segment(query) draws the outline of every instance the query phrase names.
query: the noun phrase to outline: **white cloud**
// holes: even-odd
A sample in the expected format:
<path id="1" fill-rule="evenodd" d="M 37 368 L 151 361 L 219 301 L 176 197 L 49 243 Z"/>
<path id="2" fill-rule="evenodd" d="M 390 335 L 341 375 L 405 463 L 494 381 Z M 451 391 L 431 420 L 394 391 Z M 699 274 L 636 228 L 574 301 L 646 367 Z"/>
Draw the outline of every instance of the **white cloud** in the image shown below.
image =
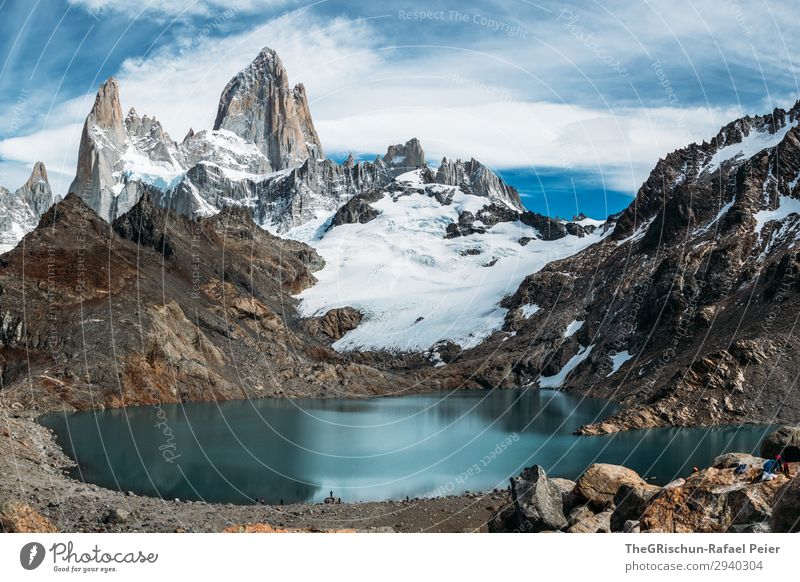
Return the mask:
<path id="1" fill-rule="evenodd" d="M 128 0 L 68 0 L 71 5 L 78 6 L 93 14 L 97 14 L 107 11 L 119 12 L 131 16 L 137 16 L 145 12 L 159 14 L 170 17 L 197 15 L 208 16 L 217 16 L 227 10 L 232 10 L 236 12 L 251 12 L 266 7 L 284 4 L 288 0 L 145 0 L 141 2 L 132 2 Z"/>
<path id="2" fill-rule="evenodd" d="M 126 59 L 118 73 L 123 107 L 157 116 L 174 139 L 180 140 L 190 126 L 197 130 L 212 126 L 221 90 L 232 76 L 249 63 L 265 44 L 279 51 L 292 83 L 303 82 L 307 87 L 312 113 L 325 149 L 329 152 L 381 153 L 390 144 L 418 136 L 432 161 L 444 155 L 476 158 L 496 168 L 529 167 L 560 167 L 598 171 L 612 188 L 634 193 L 659 157 L 690 142 L 709 138 L 726 122 L 741 115 L 739 111 L 714 107 L 592 107 L 576 105 L 570 99 L 575 93 L 550 91 L 548 99 L 530 97 L 545 85 L 537 75 L 556 66 L 545 54 L 524 52 L 537 43 L 502 45 L 502 50 L 462 52 L 458 50 L 385 46 L 377 21 L 321 18 L 308 10 L 298 10 L 239 34 L 221 38 L 206 32 L 177 38 L 174 43 L 144 58 Z M 42 158 L 53 172 L 73 173 L 80 132 L 76 130 L 91 105 L 92 94 L 65 102 L 48 115 L 43 131 L 0 142 L 0 156 L 28 165 Z M 550 37 L 561 35 L 560 47 L 584 66 L 594 58 L 571 36 L 550 23 Z M 635 54 L 629 40 L 607 35 L 609 53 Z M 89 8 L 117 9 L 106 0 L 74 0 Z M 581 19 L 582 27 L 612 26 L 610 15 L 607 22 Z M 675 24 L 693 32 L 701 25 L 685 18 Z M 653 10 L 638 7 L 643 19 L 655 27 Z M 529 69 L 516 65 L 515 61 L 536 63 Z M 204 11 L 219 2 L 200 2 Z M 657 40 L 664 32 L 644 31 Z M 517 47 L 520 59 L 506 54 Z M 244 9 L 251 4 L 243 0 L 236 4 Z"/>
<path id="3" fill-rule="evenodd" d="M 474 157 L 495 168 L 557 167 L 603 171 L 612 189 L 635 192 L 657 160 L 667 153 L 692 141 L 699 141 L 711 137 L 723 123 L 731 118 L 733 111 L 699 109 L 622 109 L 614 111 L 600 111 L 564 104 L 521 102 L 491 102 L 486 104 L 450 108 L 417 106 L 400 106 L 367 110 L 345 118 L 318 121 L 316 126 L 328 151 L 383 152 L 387 145 L 416 136 L 420 139 L 429 159 L 438 160 L 444 155 L 451 157 Z"/>
<path id="4" fill-rule="evenodd" d="M 175 139 L 181 139 L 190 126 L 196 130 L 212 127 L 220 94 L 229 80 L 252 60 L 265 45 L 275 49 L 283 61 L 292 83 L 304 82 L 310 95 L 325 93 L 342 84 L 354 83 L 367 70 L 373 70 L 380 65 L 380 60 L 370 51 L 372 30 L 365 24 L 340 18 L 317 23 L 304 11 L 298 11 L 268 22 L 241 35 L 222 39 L 209 37 L 183 39 L 178 45 L 164 50 L 146 59 L 131 59 L 124 62 L 118 76 L 123 104 L 126 108 L 134 104 L 138 112 L 155 115 Z"/>
<path id="5" fill-rule="evenodd" d="M 47 169 L 49 180 L 54 193 L 65 194 L 75 174 L 82 123 L 73 123 L 52 129 L 48 129 L 25 136 L 16 137 L 0 141 L 0 155 L 3 159 L 0 184 L 10 189 L 14 189 L 22 185 L 27 179 L 31 172 L 33 164 L 38 161 L 43 161 Z"/>

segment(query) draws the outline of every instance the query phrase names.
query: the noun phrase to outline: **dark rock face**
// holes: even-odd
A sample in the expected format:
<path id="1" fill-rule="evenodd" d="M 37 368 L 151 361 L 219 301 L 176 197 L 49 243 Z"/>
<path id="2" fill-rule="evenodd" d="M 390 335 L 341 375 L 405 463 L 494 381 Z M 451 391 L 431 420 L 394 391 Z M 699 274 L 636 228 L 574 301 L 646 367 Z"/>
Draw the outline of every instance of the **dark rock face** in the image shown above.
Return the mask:
<path id="1" fill-rule="evenodd" d="M 151 193 L 147 192 L 140 199 L 139 203 L 127 213 L 113 222 L 113 229 L 121 237 L 152 248 L 166 259 L 172 258 L 175 252 L 165 228 L 167 226 L 162 222 L 163 213 L 156 209 L 150 197 Z"/>
<path id="2" fill-rule="evenodd" d="M 579 224 L 571 223 L 564 224 L 549 217 L 528 211 L 520 212 L 505 204 L 492 202 L 475 213 L 467 211 L 460 213 L 458 221 L 449 225 L 446 230 L 446 238 L 455 238 L 484 233 L 490 228 L 501 222 L 513 222 L 517 220 L 538 230 L 540 240 L 551 241 L 561 239 L 570 234 L 581 237 L 586 235 L 585 228 Z M 523 247 L 532 239 L 524 237 L 519 241 Z"/>
<path id="3" fill-rule="evenodd" d="M 379 216 L 380 212 L 370 205 L 368 201 L 375 201 L 375 196 L 369 194 L 365 195 L 356 195 L 336 211 L 328 228 L 333 228 L 345 224 L 354 224 L 358 223 L 363 224 L 369 222 Z"/>
<path id="4" fill-rule="evenodd" d="M 776 533 L 795 533 L 800 532 L 800 473 L 789 482 L 784 485 L 777 493 L 777 500 L 772 511 L 770 523 L 772 531 Z"/>
<path id="5" fill-rule="evenodd" d="M 568 234 L 573 234 L 577 236 L 584 236 L 583 228 L 580 225 L 569 223 L 565 225 L 549 217 L 528 211 L 522 214 L 520 219 L 523 223 L 536 228 L 543 240 L 556 240 L 562 238 Z"/>
<path id="6" fill-rule="evenodd" d="M 800 462 L 800 427 L 784 426 L 765 437 L 761 444 L 761 456 L 765 458 L 774 458 L 778 455 L 781 455 L 783 460 L 790 462 Z"/>
<path id="7" fill-rule="evenodd" d="M 395 175 L 424 167 L 426 163 L 424 152 L 418 138 L 413 138 L 404 144 L 390 145 L 382 160 L 387 166 L 393 168 Z"/>
<path id="8" fill-rule="evenodd" d="M 533 533 L 537 532 L 558 530 L 566 526 L 567 522 L 563 512 L 562 496 L 560 488 L 548 479 L 544 470 L 538 466 L 525 469 L 516 482 L 516 488 L 519 508 L 512 505 L 497 513 L 489 523 L 489 530 L 495 532 L 505 532 L 512 531 Z"/>

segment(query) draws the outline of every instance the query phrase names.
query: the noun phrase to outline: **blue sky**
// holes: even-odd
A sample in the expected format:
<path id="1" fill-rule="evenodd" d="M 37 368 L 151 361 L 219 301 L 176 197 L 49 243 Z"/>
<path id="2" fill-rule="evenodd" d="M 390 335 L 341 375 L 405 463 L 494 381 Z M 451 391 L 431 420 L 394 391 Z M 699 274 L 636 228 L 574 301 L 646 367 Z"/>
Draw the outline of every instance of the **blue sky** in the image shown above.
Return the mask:
<path id="1" fill-rule="evenodd" d="M 120 80 L 123 107 L 157 116 L 176 140 L 190 129 L 210 128 L 224 83 L 267 45 L 278 50 L 293 81 L 306 84 L 315 123 L 327 153 L 336 158 L 350 151 L 363 156 L 385 151 L 387 145 L 418 136 L 430 159 L 473 156 L 495 168 L 523 193 L 532 209 L 567 216 L 583 211 L 598 218 L 625 205 L 659 157 L 686 143 L 711 137 L 722 124 L 738 116 L 791 106 L 799 96 L 795 57 L 800 39 L 796 2 L 684 1 L 533 2 L 525 0 L 477 2 L 362 2 L 334 0 L 312 3 L 283 0 L 139 0 L 0 0 L 0 185 L 19 187 L 37 159 L 45 161 L 56 190 L 63 193 L 73 175 L 81 126 L 99 83 L 112 74 Z"/>

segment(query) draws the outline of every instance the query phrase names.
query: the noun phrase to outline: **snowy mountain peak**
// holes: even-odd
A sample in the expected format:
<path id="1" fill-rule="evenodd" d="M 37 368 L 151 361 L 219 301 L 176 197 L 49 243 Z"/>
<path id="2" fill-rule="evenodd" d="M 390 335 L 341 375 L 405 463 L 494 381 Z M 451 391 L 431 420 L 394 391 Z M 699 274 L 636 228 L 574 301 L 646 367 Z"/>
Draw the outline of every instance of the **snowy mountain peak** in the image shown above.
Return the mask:
<path id="1" fill-rule="evenodd" d="M 114 77 L 111 77 L 99 87 L 93 107 L 89 114 L 89 118 L 91 118 L 91 125 L 109 132 L 109 138 L 116 143 L 121 143 L 124 139 L 124 123 L 120 99 L 118 83 Z"/>
<path id="2" fill-rule="evenodd" d="M 793 181 L 797 177 L 800 160 L 795 159 L 796 145 L 800 123 L 800 100 L 789 110 L 777 109 L 766 115 L 742 117 L 727 124 L 712 138 L 699 144 L 693 143 L 668 154 L 658 162 L 638 191 L 634 203 L 620 213 L 613 237 L 621 241 L 633 236 L 642 238 L 651 225 L 661 225 L 653 228 L 652 241 L 668 232 L 670 228 L 679 229 L 686 226 L 688 219 L 698 221 L 699 215 L 695 207 L 706 199 L 697 195 L 697 188 L 704 190 L 717 211 L 730 209 L 737 197 L 733 195 L 743 187 L 734 180 L 740 166 L 756 158 L 780 154 L 780 164 L 771 160 L 764 192 L 769 193 L 777 188 L 781 194 L 789 195 Z M 751 215 L 776 202 L 775 197 L 741 197 L 742 209 Z M 668 230 L 657 233 L 655 228 L 664 229 L 657 216 L 662 213 L 667 220 Z M 694 192 L 694 201 L 685 196 L 688 192 Z M 716 220 L 717 212 L 711 212 L 709 218 Z"/>
<path id="3" fill-rule="evenodd" d="M 35 163 L 31 174 L 25 185 L 25 187 L 32 189 L 37 185 L 41 183 L 49 184 L 47 173 L 44 163 L 40 161 Z"/>
<path id="4" fill-rule="evenodd" d="M 37 162 L 34 166 L 31 174 L 26 183 L 12 194 L 7 189 L 0 187 L 0 252 L 6 252 L 15 246 L 27 232 L 33 229 L 38 223 L 39 219 L 52 205 L 54 201 L 45 166 L 42 162 Z"/>
<path id="5" fill-rule="evenodd" d="M 222 93 L 213 130 L 227 129 L 245 140 L 254 143 L 269 160 L 273 169 L 277 170 L 298 166 L 307 158 L 323 158 L 323 148 L 314 128 L 309 109 L 305 89 L 301 83 L 290 90 L 287 74 L 279 57 L 273 49 L 265 48 L 259 54 L 256 59 L 229 82 Z"/>
<path id="6" fill-rule="evenodd" d="M 99 87 L 94 105 L 85 122 L 80 143 L 76 176 L 71 185 L 69 191 L 78 195 L 103 218 L 109 222 L 132 207 L 141 192 L 141 186 L 132 182 L 139 181 L 164 189 L 184 171 L 179 150 L 156 119 L 146 115 L 141 118 L 133 107 L 123 120 L 119 86 L 113 77 Z"/>
<path id="7" fill-rule="evenodd" d="M 454 161 L 444 157 L 436 173 L 435 181 L 440 184 L 457 186 L 466 192 L 479 196 L 496 200 L 506 205 L 516 211 L 521 212 L 525 210 L 518 193 L 514 188 L 508 185 L 496 174 L 487 167 L 473 158 L 465 163 L 458 159 Z"/>
<path id="8" fill-rule="evenodd" d="M 421 145 L 418 139 L 415 137 L 402 144 L 389 145 L 386 153 L 383 158 L 384 163 L 389 167 L 405 172 L 419 168 L 426 164 L 425 155 Z"/>

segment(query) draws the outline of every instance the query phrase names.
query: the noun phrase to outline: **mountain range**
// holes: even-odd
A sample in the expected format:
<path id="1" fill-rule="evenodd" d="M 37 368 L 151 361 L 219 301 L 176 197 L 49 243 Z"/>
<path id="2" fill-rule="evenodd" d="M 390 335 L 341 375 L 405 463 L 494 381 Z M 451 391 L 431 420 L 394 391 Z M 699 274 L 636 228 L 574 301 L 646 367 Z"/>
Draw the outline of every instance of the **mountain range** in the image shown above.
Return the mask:
<path id="1" fill-rule="evenodd" d="M 585 435 L 657 426 L 798 420 L 800 405 L 792 393 L 799 369 L 795 337 L 800 227 L 800 106 L 731 122 L 707 142 L 679 149 L 658 162 L 628 208 L 606 220 L 559 220 L 527 211 L 516 191 L 481 162 L 444 159 L 430 166 L 418 139 L 391 146 L 372 162 L 325 159 L 303 85 L 291 86 L 278 54 L 266 48 L 222 92 L 213 128 L 174 141 L 155 118 L 122 109 L 119 84 L 112 78 L 101 86 L 83 129 L 75 178 L 63 201 L 50 191 L 44 166 L 37 164 L 29 181 L 13 194 L 0 189 L 0 263 L 0 398 L 23 407 L 82 409 L 159 402 L 271 396 L 360 396 L 422 390 L 524 386 L 569 390 L 622 402 L 621 412 L 580 429 Z"/>

